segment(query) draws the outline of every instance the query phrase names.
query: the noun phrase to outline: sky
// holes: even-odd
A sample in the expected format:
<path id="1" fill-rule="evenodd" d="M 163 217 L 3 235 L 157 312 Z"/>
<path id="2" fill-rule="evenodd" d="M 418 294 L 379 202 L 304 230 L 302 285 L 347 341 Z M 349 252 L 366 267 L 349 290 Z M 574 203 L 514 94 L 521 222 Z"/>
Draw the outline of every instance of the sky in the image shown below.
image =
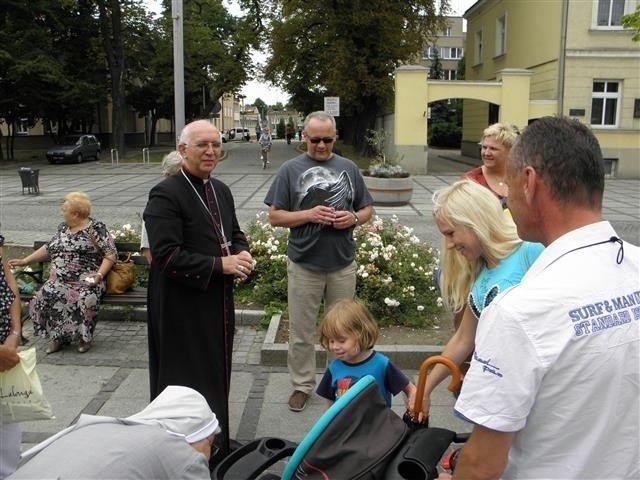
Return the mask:
<path id="1" fill-rule="evenodd" d="M 265 81 L 254 80 L 247 83 L 241 88 L 240 93 L 246 97 L 244 104 L 251 105 L 258 97 L 268 105 L 273 105 L 278 102 L 286 104 L 289 98 L 288 94 L 279 88 Z M 461 15 L 471 6 L 478 0 L 449 0 L 454 15 Z M 151 10 L 156 11 L 161 11 L 161 0 L 145 0 Z M 227 5 L 231 13 L 240 13 L 238 6 L 233 0 L 224 0 L 224 4 Z M 258 52 L 255 58 L 260 62 L 264 62 L 267 57 Z"/>

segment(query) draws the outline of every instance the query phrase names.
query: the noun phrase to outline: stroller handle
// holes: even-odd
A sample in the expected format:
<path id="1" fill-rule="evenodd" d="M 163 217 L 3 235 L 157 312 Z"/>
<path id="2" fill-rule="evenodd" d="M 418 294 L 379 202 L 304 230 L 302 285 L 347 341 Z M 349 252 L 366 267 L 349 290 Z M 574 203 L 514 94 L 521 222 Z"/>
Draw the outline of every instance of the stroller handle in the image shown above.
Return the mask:
<path id="1" fill-rule="evenodd" d="M 449 391 L 454 392 L 460 385 L 462 376 L 461 372 L 457 364 L 449 358 L 441 355 L 435 355 L 429 357 L 422 362 L 417 383 L 417 389 L 413 411 L 416 416 L 421 412 L 428 416 L 428 412 L 422 412 L 422 406 L 425 387 L 428 370 L 434 365 L 438 364 L 442 364 L 449 368 L 452 377 L 451 381 L 447 387 Z"/>

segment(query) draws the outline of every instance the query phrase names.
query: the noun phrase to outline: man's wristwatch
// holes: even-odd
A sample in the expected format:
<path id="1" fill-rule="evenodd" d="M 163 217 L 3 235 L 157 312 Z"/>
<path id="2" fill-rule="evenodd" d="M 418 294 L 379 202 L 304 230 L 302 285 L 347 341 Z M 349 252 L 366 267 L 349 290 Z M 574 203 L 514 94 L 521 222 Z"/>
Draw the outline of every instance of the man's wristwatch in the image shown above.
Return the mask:
<path id="1" fill-rule="evenodd" d="M 355 212 L 353 213 L 354 219 L 354 227 L 358 225 L 359 221 L 359 219 L 356 213 Z"/>

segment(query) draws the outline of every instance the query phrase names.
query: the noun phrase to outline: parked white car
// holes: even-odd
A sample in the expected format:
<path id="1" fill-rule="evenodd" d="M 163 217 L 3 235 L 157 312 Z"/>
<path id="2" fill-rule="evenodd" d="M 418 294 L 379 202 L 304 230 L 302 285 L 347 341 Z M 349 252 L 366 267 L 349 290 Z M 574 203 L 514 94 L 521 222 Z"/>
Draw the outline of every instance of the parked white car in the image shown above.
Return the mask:
<path id="1" fill-rule="evenodd" d="M 243 140 L 250 141 L 250 132 L 248 128 L 232 128 L 222 134 L 222 142 L 225 143 L 232 140 Z"/>

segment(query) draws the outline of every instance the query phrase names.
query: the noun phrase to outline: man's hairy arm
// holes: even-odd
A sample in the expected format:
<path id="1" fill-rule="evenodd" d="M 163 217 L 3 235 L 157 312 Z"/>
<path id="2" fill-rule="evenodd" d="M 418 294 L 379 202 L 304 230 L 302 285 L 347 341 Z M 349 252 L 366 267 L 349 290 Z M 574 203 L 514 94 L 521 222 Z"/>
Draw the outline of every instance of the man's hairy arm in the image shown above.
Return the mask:
<path id="1" fill-rule="evenodd" d="M 499 479 L 507 466 L 509 452 L 515 436 L 514 432 L 500 432 L 476 425 L 469 439 L 463 447 L 455 469 L 453 479 L 458 480 L 482 480 Z"/>
<path id="2" fill-rule="evenodd" d="M 289 211 L 284 209 L 280 209 L 272 205 L 269 208 L 269 221 L 272 226 L 277 227 L 294 228 L 309 223 L 317 223 L 325 225 L 331 225 L 335 219 L 335 210 L 330 207 L 319 205 L 307 210 L 293 211 Z"/>

